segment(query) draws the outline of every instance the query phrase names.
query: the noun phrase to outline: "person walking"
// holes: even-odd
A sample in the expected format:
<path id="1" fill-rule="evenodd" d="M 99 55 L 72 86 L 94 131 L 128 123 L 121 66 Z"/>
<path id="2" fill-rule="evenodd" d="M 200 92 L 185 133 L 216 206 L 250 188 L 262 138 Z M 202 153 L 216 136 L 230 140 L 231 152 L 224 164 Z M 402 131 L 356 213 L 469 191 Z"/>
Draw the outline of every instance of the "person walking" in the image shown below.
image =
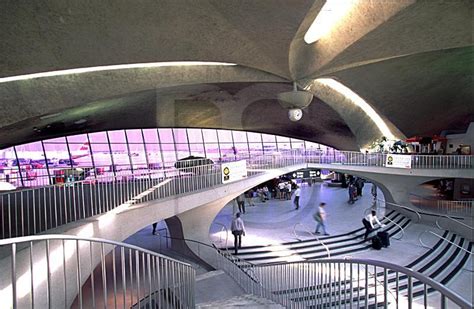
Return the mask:
<path id="1" fill-rule="evenodd" d="M 319 205 L 319 207 L 315 214 L 313 216 L 317 223 L 316 228 L 314 234 L 320 234 L 319 232 L 319 228 L 322 227 L 323 235 L 329 235 L 326 230 L 326 225 L 325 227 L 326 219 L 326 212 L 324 209 L 326 203 L 322 202 Z"/>
<path id="2" fill-rule="evenodd" d="M 298 210 L 299 208 L 299 204 L 300 194 L 301 190 L 299 186 L 298 186 L 296 190 L 295 189 L 294 198 L 295 209 Z"/>
<path id="3" fill-rule="evenodd" d="M 374 225 L 375 223 L 382 227 L 385 227 L 385 224 L 382 224 L 378 219 L 376 215 L 376 211 L 374 210 L 372 210 L 370 214 L 363 218 L 362 222 L 366 230 L 365 233 L 364 237 L 364 241 L 366 241 L 368 237 L 368 236 L 374 229 Z"/>
<path id="4" fill-rule="evenodd" d="M 231 231 L 234 236 L 234 245 L 235 255 L 237 255 L 239 247 L 240 249 L 241 247 L 242 239 L 242 235 L 245 236 L 245 229 L 243 220 L 239 217 L 242 215 L 238 212 L 233 220 L 232 219 L 231 226 Z"/>
<path id="5" fill-rule="evenodd" d="M 240 195 L 236 197 L 236 201 L 238 206 L 239 212 L 243 213 L 244 215 L 245 213 L 245 203 L 243 194 L 240 194 Z"/>
<path id="6" fill-rule="evenodd" d="M 253 189 L 249 189 L 249 190 L 245 192 L 245 197 L 246 201 L 249 206 L 255 206 L 253 202 L 253 197 L 254 193 Z"/>

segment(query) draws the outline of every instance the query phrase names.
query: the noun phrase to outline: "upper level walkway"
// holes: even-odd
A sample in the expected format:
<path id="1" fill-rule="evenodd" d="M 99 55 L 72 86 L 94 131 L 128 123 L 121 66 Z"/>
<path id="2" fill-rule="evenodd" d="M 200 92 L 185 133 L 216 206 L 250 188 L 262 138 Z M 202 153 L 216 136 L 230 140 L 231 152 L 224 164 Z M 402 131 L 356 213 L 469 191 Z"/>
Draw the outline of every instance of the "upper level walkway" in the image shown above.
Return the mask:
<path id="1" fill-rule="evenodd" d="M 289 153 L 264 154 L 234 159 L 246 161 L 246 175 L 238 181 L 230 184 L 223 180 L 223 166 L 230 162 L 223 162 L 203 165 L 203 160 L 181 162 L 183 167 L 163 169 L 140 175 L 100 176 L 82 181 L 71 182 L 61 186 L 55 185 L 0 194 L 1 238 L 9 238 L 36 234 L 68 224 L 113 211 L 114 213 L 126 211 L 137 204 L 156 201 L 164 201 L 197 193 L 212 190 L 216 200 L 230 194 L 229 199 L 262 182 L 302 168 L 319 168 L 359 175 L 369 179 L 371 174 L 395 175 L 417 177 L 458 177 L 473 178 L 473 156 L 448 156 L 365 154 L 354 152 L 342 152 L 329 156 L 319 153 Z M 168 212 L 162 216 L 172 216 L 201 205 L 202 201 L 197 198 L 193 200 L 188 198 L 186 208 L 173 207 L 173 211 Z M 406 168 L 397 168 L 398 164 L 404 164 Z M 228 190 L 229 186 L 237 186 L 235 190 Z"/>

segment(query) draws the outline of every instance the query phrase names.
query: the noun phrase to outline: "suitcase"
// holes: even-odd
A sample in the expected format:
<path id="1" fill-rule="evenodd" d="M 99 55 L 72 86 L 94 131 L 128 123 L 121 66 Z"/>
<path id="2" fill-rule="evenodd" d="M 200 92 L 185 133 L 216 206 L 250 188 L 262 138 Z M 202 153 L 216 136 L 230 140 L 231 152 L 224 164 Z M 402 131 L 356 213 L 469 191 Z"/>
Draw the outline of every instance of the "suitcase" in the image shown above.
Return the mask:
<path id="1" fill-rule="evenodd" d="M 390 245 L 389 235 L 388 232 L 384 231 L 381 231 L 377 233 L 377 235 L 380 239 L 383 247 L 389 247 Z"/>
<path id="2" fill-rule="evenodd" d="M 378 236 L 374 236 L 372 239 L 372 248 L 376 250 L 381 250 L 382 248 L 382 244 L 381 240 Z"/>

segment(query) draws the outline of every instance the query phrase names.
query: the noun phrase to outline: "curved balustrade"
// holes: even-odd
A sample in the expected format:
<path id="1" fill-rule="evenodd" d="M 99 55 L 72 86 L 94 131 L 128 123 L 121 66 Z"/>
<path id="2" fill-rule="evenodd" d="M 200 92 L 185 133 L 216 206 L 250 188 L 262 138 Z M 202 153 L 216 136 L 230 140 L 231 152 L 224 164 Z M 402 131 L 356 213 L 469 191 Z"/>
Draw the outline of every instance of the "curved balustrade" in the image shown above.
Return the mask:
<path id="1" fill-rule="evenodd" d="M 394 221 L 384 215 L 382 219 L 383 221 L 384 219 L 392 223 L 398 227 L 402 233 L 401 233 L 399 237 L 397 236 L 393 236 L 393 238 L 397 240 L 401 240 L 404 236 L 405 235 L 405 231 L 403 227 L 401 225 Z M 374 209 L 373 207 L 369 207 L 364 211 L 364 215 L 368 215 L 369 212 L 373 209 Z"/>
<path id="2" fill-rule="evenodd" d="M 410 207 L 394 203 L 388 202 L 384 201 L 386 200 L 379 199 L 375 199 L 379 202 L 382 202 L 391 206 L 397 207 L 400 208 L 407 210 L 416 214 L 418 219 L 417 223 L 419 223 L 421 220 L 421 214 L 416 210 Z"/>
<path id="3" fill-rule="evenodd" d="M 459 224 L 471 230 L 471 231 L 474 230 L 474 228 L 473 227 L 466 224 L 465 223 L 458 220 L 449 216 L 445 215 L 440 215 L 440 216 L 436 221 L 436 225 L 438 228 L 443 230 L 443 229 L 440 224 L 439 221 L 441 218 L 446 218 L 450 220 L 456 222 L 454 223 Z"/>
<path id="4" fill-rule="evenodd" d="M 104 213 L 120 206 L 144 202 L 207 189 L 222 184 L 221 165 L 226 162 L 203 165 L 203 159 L 185 161 L 182 168 L 169 168 L 131 175 L 96 175 L 86 180 L 71 182 L 60 185 L 55 185 L 0 194 L 1 219 L 0 238 L 6 238 L 30 235 L 42 232 L 68 223 Z M 256 175 L 268 170 L 310 163 L 346 164 L 383 166 L 386 154 L 368 154 L 341 151 L 329 156 L 311 153 L 285 152 L 274 154 L 264 154 L 246 157 L 247 171 L 248 176 Z M 472 156 L 433 156 L 438 158 L 447 157 L 440 161 L 448 164 L 415 164 L 413 168 L 472 168 L 467 164 Z M 421 218 L 420 214 L 412 209 L 399 205 L 391 204 L 415 212 Z M 425 156 L 412 155 L 413 160 L 417 162 L 421 160 L 416 158 Z M 174 166 L 170 163 L 164 166 Z M 434 160 L 429 162 L 438 162 Z"/>
<path id="5" fill-rule="evenodd" d="M 410 157 L 410 165 L 412 169 L 473 169 L 473 155 L 429 155 L 407 154 L 364 153 L 345 151 L 337 151 L 331 154 L 325 154 L 321 152 L 316 154 L 309 152 L 306 158 L 306 163 L 333 164 L 338 164 L 362 166 L 369 166 L 386 167 L 387 156 L 396 155 Z"/>
<path id="6" fill-rule="evenodd" d="M 104 239 L 79 237 L 67 235 L 42 235 L 0 240 L 0 248 L 4 254 L 0 269 L 4 275 L 0 288 L 3 307 L 21 308 L 30 307 L 68 308 L 72 306 L 82 308 L 111 307 L 137 307 L 148 306 L 148 308 L 194 308 L 194 295 L 195 271 L 190 265 L 132 245 Z"/>
<path id="7" fill-rule="evenodd" d="M 264 297 L 274 299 L 288 308 L 329 308 L 347 306 L 351 308 L 390 306 L 401 308 L 411 308 L 415 305 L 419 304 L 425 308 L 429 306 L 444 308 L 471 308 L 471 304 L 454 292 L 439 283 L 424 275 L 402 266 L 386 262 L 366 259 L 329 259 L 327 260 L 320 260 L 256 266 L 255 271 L 265 289 Z"/>
<path id="8" fill-rule="evenodd" d="M 296 227 L 299 225 L 303 226 L 306 232 L 307 232 L 313 237 L 323 246 L 327 253 L 329 259 L 331 257 L 330 255 L 330 251 L 326 244 L 320 240 L 317 236 L 314 236 L 304 224 L 300 223 L 296 223 L 293 228 L 293 233 L 295 237 L 298 241 L 301 241 L 301 239 L 297 236 L 296 231 Z"/>
<path id="9" fill-rule="evenodd" d="M 224 242 L 226 250 L 227 250 L 228 239 L 228 235 L 229 235 L 227 227 L 223 224 L 218 222 L 215 222 L 211 223 L 220 226 L 221 228 L 219 232 L 219 242 L 222 246 L 223 241 L 222 240 L 222 234 L 224 231 L 225 235 L 225 242 Z"/>
<path id="10" fill-rule="evenodd" d="M 461 250 L 467 253 L 472 254 L 474 253 L 472 252 L 471 252 L 453 242 L 448 239 L 437 234 L 431 231 L 426 230 L 422 232 L 421 232 L 418 238 L 419 242 L 420 242 L 421 246 L 426 248 L 431 249 L 431 248 L 422 241 L 422 237 L 423 235 L 428 233 L 433 235 L 438 238 L 451 244 L 457 247 Z"/>

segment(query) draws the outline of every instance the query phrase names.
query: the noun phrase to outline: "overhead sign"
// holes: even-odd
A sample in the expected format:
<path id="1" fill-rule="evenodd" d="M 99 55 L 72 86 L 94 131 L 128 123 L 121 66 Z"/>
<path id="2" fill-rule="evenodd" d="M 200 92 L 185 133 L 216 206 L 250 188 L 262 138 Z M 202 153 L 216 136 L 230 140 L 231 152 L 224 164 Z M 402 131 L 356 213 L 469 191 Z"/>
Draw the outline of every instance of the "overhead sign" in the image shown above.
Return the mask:
<path id="1" fill-rule="evenodd" d="M 243 160 L 239 161 L 222 163 L 222 181 L 223 183 L 227 183 L 240 180 L 245 178 L 247 177 L 247 173 L 246 160 Z"/>
<path id="2" fill-rule="evenodd" d="M 387 167 L 402 168 L 406 168 L 411 169 L 411 165 L 412 159 L 410 155 L 406 155 L 388 154 L 386 158 L 385 166 Z"/>

